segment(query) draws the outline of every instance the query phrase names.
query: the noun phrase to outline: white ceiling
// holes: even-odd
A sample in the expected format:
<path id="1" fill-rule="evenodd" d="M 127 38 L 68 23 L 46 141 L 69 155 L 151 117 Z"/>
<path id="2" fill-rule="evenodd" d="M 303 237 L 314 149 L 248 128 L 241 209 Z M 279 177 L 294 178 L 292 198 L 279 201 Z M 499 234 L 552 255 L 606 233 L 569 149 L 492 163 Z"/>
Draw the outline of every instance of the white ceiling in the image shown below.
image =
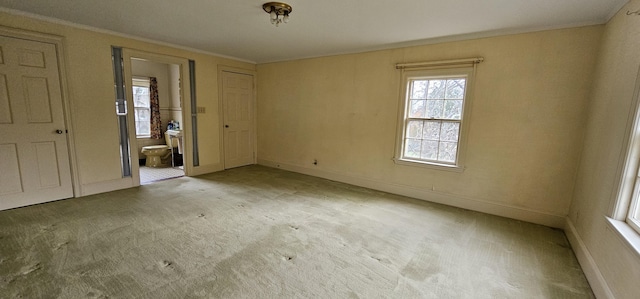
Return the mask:
<path id="1" fill-rule="evenodd" d="M 365 51 L 452 40 L 604 23 L 628 0 L 379 0 L 285 0 L 293 7 L 290 23 L 276 27 L 270 24 L 268 15 L 262 9 L 263 0 L 76 0 L 0 0 L 0 7 L 9 12 L 33 14 L 124 34 L 163 42 L 260 63 Z"/>

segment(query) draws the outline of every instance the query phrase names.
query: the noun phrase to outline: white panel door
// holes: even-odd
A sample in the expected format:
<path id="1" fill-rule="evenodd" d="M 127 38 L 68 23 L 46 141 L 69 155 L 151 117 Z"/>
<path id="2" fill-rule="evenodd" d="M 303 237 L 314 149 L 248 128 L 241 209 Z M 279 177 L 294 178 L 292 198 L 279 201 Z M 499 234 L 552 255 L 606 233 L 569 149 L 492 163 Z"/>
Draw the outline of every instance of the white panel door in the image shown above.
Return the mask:
<path id="1" fill-rule="evenodd" d="M 15 38 L 0 36 L 0 210 L 72 197 L 73 193 L 70 170 L 59 73 L 56 46 L 52 44 Z"/>
<path id="2" fill-rule="evenodd" d="M 223 76 L 223 84 L 222 88 L 223 94 L 223 109 L 224 133 L 223 137 L 224 145 L 225 168 L 227 169 L 256 163 L 255 162 L 254 153 L 254 134 L 253 75 L 248 75 L 229 72 L 222 72 Z"/>

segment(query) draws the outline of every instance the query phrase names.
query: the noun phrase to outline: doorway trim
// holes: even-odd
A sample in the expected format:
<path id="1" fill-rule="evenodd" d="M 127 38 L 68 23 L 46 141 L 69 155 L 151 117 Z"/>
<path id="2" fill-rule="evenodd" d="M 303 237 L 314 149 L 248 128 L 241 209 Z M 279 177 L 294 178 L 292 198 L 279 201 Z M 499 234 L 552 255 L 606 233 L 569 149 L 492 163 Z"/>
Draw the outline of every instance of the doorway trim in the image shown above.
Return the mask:
<path id="1" fill-rule="evenodd" d="M 193 176 L 193 161 L 192 150 L 193 142 L 191 132 L 192 127 L 190 113 L 186 114 L 191 110 L 191 104 L 190 100 L 191 95 L 190 88 L 185 88 L 185 82 L 190 83 L 189 64 L 189 60 L 185 58 L 156 53 L 149 52 L 122 47 L 123 55 L 124 82 L 132 82 L 131 58 L 136 58 L 166 64 L 172 64 L 179 65 L 180 81 L 180 93 L 182 105 L 183 139 L 183 161 L 185 176 Z M 130 159 L 131 159 L 132 181 L 132 186 L 140 186 L 139 162 L 138 164 L 139 156 L 137 149 L 132 150 L 137 143 L 135 125 L 134 113 L 127 113 L 128 122 Z M 132 84 L 126 84 L 126 93 L 130 98 L 133 93 Z M 127 110 L 132 112 L 134 111 L 133 100 L 129 99 L 127 102 Z"/>
<path id="2" fill-rule="evenodd" d="M 14 38 L 23 39 L 51 44 L 55 46 L 58 66 L 58 71 L 63 110 L 63 117 L 65 124 L 67 145 L 70 167 L 71 180 L 73 193 L 73 197 L 79 197 L 81 194 L 81 186 L 79 182 L 79 175 L 74 135 L 75 127 L 71 113 L 71 105 L 72 101 L 69 95 L 68 85 L 66 71 L 66 65 L 64 49 L 64 37 L 50 34 L 2 26 L 0 26 L 0 35 Z"/>
<path id="3" fill-rule="evenodd" d="M 254 108 L 253 119 L 253 150 L 254 154 L 253 159 L 253 164 L 257 164 L 257 89 L 257 71 L 244 69 L 222 65 L 218 65 L 218 104 L 219 126 L 219 136 L 220 140 L 219 153 L 220 164 L 222 165 L 222 170 L 226 170 L 225 160 L 224 127 L 224 115 L 223 82 L 223 72 L 235 73 L 245 75 L 251 75 L 253 79 L 253 87 L 252 104 Z"/>

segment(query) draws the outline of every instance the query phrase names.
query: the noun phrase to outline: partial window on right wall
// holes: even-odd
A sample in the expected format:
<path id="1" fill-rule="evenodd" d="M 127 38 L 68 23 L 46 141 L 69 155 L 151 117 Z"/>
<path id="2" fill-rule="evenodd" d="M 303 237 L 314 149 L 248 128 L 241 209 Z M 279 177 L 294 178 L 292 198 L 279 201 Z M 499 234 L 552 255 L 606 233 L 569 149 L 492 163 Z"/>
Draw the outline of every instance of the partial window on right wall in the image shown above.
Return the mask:
<path id="1" fill-rule="evenodd" d="M 640 70 L 639 70 L 632 104 L 633 110 L 630 112 L 626 130 L 628 134 L 625 139 L 626 153 L 622 164 L 619 165 L 620 169 L 619 184 L 616 193 L 616 198 L 612 202 L 609 221 L 622 233 L 624 238 L 635 244 L 637 250 L 640 254 L 640 147 Z M 635 230 L 634 234 L 624 233 L 627 231 L 632 231 L 628 228 Z M 622 224 L 626 224 L 626 228 Z"/>
<path id="2" fill-rule="evenodd" d="M 636 175 L 635 182 L 635 186 L 628 214 L 626 220 L 627 223 L 639 233 L 640 233 L 640 198 L 639 200 L 640 194 L 640 173 Z"/>
<path id="3" fill-rule="evenodd" d="M 622 185 L 617 204 L 613 212 L 613 217 L 619 220 L 624 217 L 625 222 L 638 233 L 640 234 L 640 105 L 640 72 L 639 72 L 635 94 L 634 96 L 635 100 L 634 105 L 636 106 L 635 113 L 635 117 L 632 121 L 630 133 L 628 140 L 629 147 L 628 150 L 627 159 L 624 171 L 622 175 Z M 619 217 L 626 211 L 626 215 Z"/>
<path id="4" fill-rule="evenodd" d="M 468 121 L 470 102 L 470 89 L 473 71 L 472 67 L 459 68 L 436 69 L 422 70 L 403 70 L 403 89 L 401 95 L 401 113 L 399 117 L 399 128 L 395 159 L 397 163 L 446 169 L 451 170 L 462 170 L 462 160 L 464 152 L 464 140 L 466 132 L 463 124 Z"/>

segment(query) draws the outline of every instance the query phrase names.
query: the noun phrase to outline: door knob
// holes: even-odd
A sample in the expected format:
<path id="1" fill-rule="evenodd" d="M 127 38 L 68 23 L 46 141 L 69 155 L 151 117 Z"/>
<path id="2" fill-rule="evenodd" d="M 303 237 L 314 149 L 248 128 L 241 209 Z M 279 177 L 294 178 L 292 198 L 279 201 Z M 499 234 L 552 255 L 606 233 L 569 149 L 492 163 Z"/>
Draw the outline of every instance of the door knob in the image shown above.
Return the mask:
<path id="1" fill-rule="evenodd" d="M 55 132 L 58 134 L 63 134 L 63 130 L 56 130 Z"/>
<path id="2" fill-rule="evenodd" d="M 229 128 L 229 125 L 225 125 L 225 128 Z"/>

